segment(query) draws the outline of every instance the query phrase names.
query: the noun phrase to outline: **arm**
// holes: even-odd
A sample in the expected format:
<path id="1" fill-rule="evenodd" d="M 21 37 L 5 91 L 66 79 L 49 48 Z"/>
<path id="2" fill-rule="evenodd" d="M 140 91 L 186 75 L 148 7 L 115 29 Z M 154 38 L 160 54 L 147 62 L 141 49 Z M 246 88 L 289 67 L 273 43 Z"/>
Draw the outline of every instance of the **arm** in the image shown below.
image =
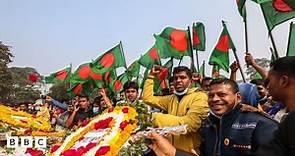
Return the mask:
<path id="1" fill-rule="evenodd" d="M 230 80 L 236 81 L 236 73 L 238 69 L 238 65 L 236 61 L 234 61 L 230 66 L 231 71 L 230 76 Z"/>
<path id="2" fill-rule="evenodd" d="M 79 107 L 75 109 L 71 114 L 65 123 L 66 127 L 71 127 L 73 124 L 74 118 L 76 114 L 79 109 Z"/>
<path id="3" fill-rule="evenodd" d="M 166 139 L 160 135 L 156 133 L 151 133 L 146 137 L 152 140 L 152 143 L 148 145 L 155 153 L 156 155 L 163 156 L 175 156 L 176 154 L 176 148 Z"/>
<path id="4" fill-rule="evenodd" d="M 68 109 L 68 105 L 66 103 L 62 103 L 56 100 L 49 96 L 46 96 L 46 101 L 48 101 L 52 103 L 52 105 L 60 108 L 64 110 L 67 110 Z"/>
<path id="5" fill-rule="evenodd" d="M 193 102 L 189 105 L 189 109 L 187 113 L 183 116 L 177 116 L 169 114 L 153 113 L 152 116 L 155 125 L 160 127 L 169 126 L 173 126 L 187 124 L 188 126 L 188 132 L 195 132 L 200 128 L 202 120 L 206 118 L 208 114 L 208 104 L 207 100 L 208 100 L 206 93 L 200 92 L 196 95 L 193 96 L 195 96 Z"/>
<path id="6" fill-rule="evenodd" d="M 268 71 L 266 70 L 262 67 L 258 65 L 255 61 L 253 57 L 250 53 L 247 52 L 245 57 L 245 61 L 247 65 L 251 65 L 262 77 L 263 79 L 267 79 L 266 78 L 268 74 Z"/>

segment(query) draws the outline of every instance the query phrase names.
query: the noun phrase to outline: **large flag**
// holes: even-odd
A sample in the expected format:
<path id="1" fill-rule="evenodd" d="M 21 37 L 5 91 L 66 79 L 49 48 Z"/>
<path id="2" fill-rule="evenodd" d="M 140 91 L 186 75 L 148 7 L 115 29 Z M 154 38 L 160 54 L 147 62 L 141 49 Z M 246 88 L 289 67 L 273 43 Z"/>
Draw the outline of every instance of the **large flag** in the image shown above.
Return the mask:
<path id="1" fill-rule="evenodd" d="M 138 77 L 139 76 L 140 68 L 140 63 L 139 65 L 138 60 L 135 61 L 128 67 L 126 71 L 128 75 L 128 78 L 129 76 L 131 80 L 133 77 Z"/>
<path id="2" fill-rule="evenodd" d="M 205 29 L 204 24 L 200 22 L 195 22 L 197 23 L 193 23 L 193 28 L 192 26 L 193 34 L 193 49 L 200 51 L 204 51 L 205 49 L 205 44 L 206 40 L 205 33 Z"/>
<path id="3" fill-rule="evenodd" d="M 190 56 L 189 39 L 189 35 L 187 30 L 183 30 L 177 29 L 170 27 L 166 27 L 161 33 L 160 35 L 154 35 L 154 36 L 156 40 L 156 47 L 158 48 L 158 52 L 160 56 L 160 58 L 164 58 L 163 59 L 172 57 L 177 59 L 181 59 L 184 56 Z"/>
<path id="4" fill-rule="evenodd" d="M 236 0 L 237 6 L 238 6 L 238 10 L 240 14 L 243 18 L 245 21 L 246 19 L 246 8 L 245 4 L 246 0 Z"/>
<path id="5" fill-rule="evenodd" d="M 67 67 L 67 68 L 60 70 L 54 73 L 50 74 L 50 76 L 45 77 L 45 82 L 48 83 L 63 83 L 69 80 L 71 73 L 71 67 Z"/>
<path id="6" fill-rule="evenodd" d="M 88 80 L 82 83 L 80 83 L 72 84 L 72 87 L 68 89 L 68 94 L 73 97 L 73 96 L 80 95 L 88 96 L 91 95 L 92 91 L 94 90 L 95 86 L 94 82 L 92 80 Z"/>
<path id="7" fill-rule="evenodd" d="M 142 56 L 140 58 L 138 62 L 140 64 L 145 67 L 149 69 L 151 69 L 154 64 L 161 65 L 160 56 L 159 58 L 158 49 L 156 46 L 153 46 L 152 48 L 147 51 L 149 52 L 147 52 Z"/>
<path id="8" fill-rule="evenodd" d="M 217 45 L 215 47 L 210 57 L 209 62 L 210 65 L 217 65 L 221 67 L 224 70 L 228 72 L 229 72 L 229 49 L 236 50 L 231 38 L 229 34 L 226 26 L 224 22 L 223 23 L 223 29 L 218 41 Z"/>
<path id="9" fill-rule="evenodd" d="M 260 4 L 265 20 L 268 30 L 270 31 L 276 26 L 282 23 L 295 17 L 295 11 L 288 12 L 284 13 L 282 12 L 278 12 L 273 6 L 271 1 L 269 2 L 267 2 Z"/>
<path id="10" fill-rule="evenodd" d="M 273 6 L 277 11 L 282 12 L 288 12 L 295 11 L 295 1 L 293 0 L 274 0 L 273 2 Z"/>
<path id="11" fill-rule="evenodd" d="M 251 0 L 259 4 L 271 1 L 273 0 Z"/>
<path id="12" fill-rule="evenodd" d="M 113 81 L 109 87 L 114 94 L 115 92 L 115 96 L 116 95 L 119 93 L 123 90 L 123 86 L 125 83 L 129 81 L 127 73 L 124 73 L 120 75 L 120 77 L 119 75 L 115 81 Z"/>
<path id="13" fill-rule="evenodd" d="M 286 56 L 295 56 L 295 24 L 293 24 L 293 21 L 290 25 L 289 41 L 288 42 L 287 52 Z"/>
<path id="14" fill-rule="evenodd" d="M 118 45 L 109 50 L 99 57 L 94 61 L 91 63 L 91 67 L 94 68 L 96 69 L 94 70 L 101 72 L 99 73 L 104 73 L 108 71 L 112 70 L 119 67 L 126 67 L 126 65 L 124 55 L 121 46 L 121 44 L 118 44 Z"/>

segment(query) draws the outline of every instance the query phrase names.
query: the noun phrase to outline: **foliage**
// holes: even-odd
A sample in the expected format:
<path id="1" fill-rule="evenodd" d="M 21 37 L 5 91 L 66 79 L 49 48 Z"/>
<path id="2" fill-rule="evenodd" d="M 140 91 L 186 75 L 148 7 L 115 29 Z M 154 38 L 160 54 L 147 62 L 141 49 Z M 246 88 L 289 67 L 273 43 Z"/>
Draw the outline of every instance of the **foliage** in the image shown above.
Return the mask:
<path id="1" fill-rule="evenodd" d="M 68 83 L 63 83 L 59 84 L 54 84 L 50 89 L 50 93 L 48 95 L 52 97 L 54 99 L 59 100 L 57 101 L 62 101 L 69 100 L 70 98 L 68 94 L 67 95 L 67 90 L 70 86 L 70 84 Z"/>

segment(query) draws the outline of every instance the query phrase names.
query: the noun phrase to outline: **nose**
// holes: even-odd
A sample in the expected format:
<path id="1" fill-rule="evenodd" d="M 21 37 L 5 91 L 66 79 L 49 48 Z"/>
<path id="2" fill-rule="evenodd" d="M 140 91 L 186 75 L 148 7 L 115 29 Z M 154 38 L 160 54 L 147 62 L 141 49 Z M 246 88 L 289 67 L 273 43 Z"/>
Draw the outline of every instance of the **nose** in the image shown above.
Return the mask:
<path id="1" fill-rule="evenodd" d="M 211 99 L 210 97 L 211 101 L 215 102 L 220 100 L 219 95 L 218 97 L 215 93 L 215 95 L 211 95 Z"/>

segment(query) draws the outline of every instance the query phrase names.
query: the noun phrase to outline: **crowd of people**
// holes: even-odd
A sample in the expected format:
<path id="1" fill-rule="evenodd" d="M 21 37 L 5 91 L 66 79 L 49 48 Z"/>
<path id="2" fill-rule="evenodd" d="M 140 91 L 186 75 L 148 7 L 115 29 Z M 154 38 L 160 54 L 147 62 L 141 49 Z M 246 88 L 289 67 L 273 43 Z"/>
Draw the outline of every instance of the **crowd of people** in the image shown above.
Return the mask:
<path id="1" fill-rule="evenodd" d="M 123 94 L 120 94 L 120 99 L 115 101 L 109 97 L 108 89 L 102 88 L 98 90 L 98 96 L 91 103 L 88 96 L 79 96 L 74 99 L 60 102 L 49 96 L 44 96 L 44 105 L 34 104 L 20 104 L 17 109 L 48 118 L 55 130 L 67 129 L 80 125 L 85 119 L 93 117 L 100 114 L 107 108 L 113 107 L 119 103 L 129 103 L 135 106 L 139 100 L 148 105 L 153 123 L 156 127 L 161 127 L 181 125 L 187 125 L 187 134 L 183 135 L 164 137 L 154 133 L 151 134 L 147 137 L 153 140 L 149 146 L 156 155 L 164 155 L 171 156 L 177 155 L 234 156 L 255 155 L 268 156 L 295 155 L 295 136 L 291 133 L 294 129 L 294 123 L 295 116 L 294 112 L 295 106 L 294 100 L 295 96 L 295 56 L 290 56 L 277 59 L 270 64 L 270 70 L 268 71 L 257 64 L 250 53 L 246 53 L 245 60 L 248 65 L 253 67 L 262 77 L 262 79 L 254 79 L 247 83 L 236 83 L 236 73 L 238 69 L 238 65 L 234 62 L 231 66 L 230 78 L 216 78 L 196 76 L 187 66 L 178 66 L 173 69 L 173 74 L 168 90 L 163 91 L 163 95 L 155 95 L 154 90 L 154 79 L 161 70 L 161 66 L 154 65 L 145 81 L 141 96 L 139 94 L 139 88 L 137 82 L 132 81 L 124 84 L 123 89 Z M 194 83 L 199 83 L 201 87 L 192 87 Z"/>

